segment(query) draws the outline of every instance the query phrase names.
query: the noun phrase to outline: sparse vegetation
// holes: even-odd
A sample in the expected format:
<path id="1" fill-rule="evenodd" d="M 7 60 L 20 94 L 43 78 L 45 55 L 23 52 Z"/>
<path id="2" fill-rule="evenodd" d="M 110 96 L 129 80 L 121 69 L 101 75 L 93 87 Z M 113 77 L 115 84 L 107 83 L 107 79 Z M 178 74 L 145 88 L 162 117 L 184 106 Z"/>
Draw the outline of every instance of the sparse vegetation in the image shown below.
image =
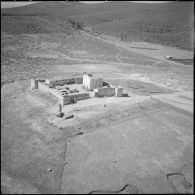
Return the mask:
<path id="1" fill-rule="evenodd" d="M 83 24 L 79 22 L 72 19 L 67 20 L 69 21 L 69 22 L 75 30 L 82 30 L 83 28 Z"/>
<path id="2" fill-rule="evenodd" d="M 193 50 L 193 34 L 194 29 L 193 24 L 193 2 L 172 2 L 161 4 L 137 4 L 129 2 L 111 2 L 101 5 L 89 5 L 76 2 L 40 2 L 40 3 L 27 6 L 26 9 L 17 8 L 9 9 L 3 9 L 2 12 L 1 26 L 2 30 L 11 34 L 22 33 L 38 33 L 69 32 L 73 29 L 80 30 L 85 26 L 90 26 L 95 31 L 110 35 L 119 36 L 121 40 L 138 40 L 164 44 L 175 46 L 189 50 Z"/>
<path id="3" fill-rule="evenodd" d="M 2 192 L 10 194 L 61 194 L 81 192 L 96 193 L 124 193 L 128 194 L 142 192 L 176 192 L 169 188 L 166 179 L 166 170 L 176 169 L 187 163 L 192 164 L 193 122 L 193 96 L 192 92 L 193 88 L 193 62 L 190 51 L 183 51 L 165 46 L 139 42 L 134 42 L 141 40 L 171 45 L 176 45 L 181 48 L 190 49 L 191 38 L 189 36 L 192 29 L 189 22 L 191 3 L 184 4 L 144 5 L 139 5 L 128 2 L 111 2 L 103 4 L 85 5 L 78 2 L 40 2 L 26 7 L 2 10 L 1 25 L 1 136 Z M 73 103 L 62 108 L 57 97 L 49 93 L 37 90 L 30 90 L 30 78 L 43 80 L 56 77 L 70 78 L 79 77 L 84 73 L 90 73 L 105 78 L 104 86 L 118 85 L 123 87 L 123 97 L 93 98 L 77 102 L 72 99 Z M 169 51 L 176 61 L 187 65 L 177 64 L 164 58 L 164 54 Z M 191 191 L 193 179 L 189 178 L 189 183 L 184 185 Z M 182 184 L 173 181 L 178 187 L 177 192 L 180 193 Z M 192 173 L 192 169 L 187 168 L 188 173 Z M 124 186 L 118 186 L 123 180 Z M 127 181 L 134 183 L 124 185 Z M 118 40 L 112 37 L 118 35 Z M 79 92 L 73 88 L 72 92 Z M 110 186 L 108 190 L 104 186 Z M 131 44 L 126 42 L 132 40 Z"/>

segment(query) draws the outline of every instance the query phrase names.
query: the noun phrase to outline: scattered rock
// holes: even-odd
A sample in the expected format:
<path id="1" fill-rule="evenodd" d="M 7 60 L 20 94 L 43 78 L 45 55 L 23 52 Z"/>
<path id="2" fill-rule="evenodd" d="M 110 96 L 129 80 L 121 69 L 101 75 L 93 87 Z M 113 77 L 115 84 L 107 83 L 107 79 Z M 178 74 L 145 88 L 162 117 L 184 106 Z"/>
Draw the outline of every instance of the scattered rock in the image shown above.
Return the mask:
<path id="1" fill-rule="evenodd" d="M 77 132 L 72 134 L 75 135 L 73 136 L 80 135 L 84 134 L 84 132 Z"/>
<path id="2" fill-rule="evenodd" d="M 126 93 L 122 94 L 122 97 L 131 97 L 127 94 L 129 93 Z"/>
<path id="3" fill-rule="evenodd" d="M 84 132 L 79 132 L 76 134 L 80 135 L 84 134 Z"/>
<path id="4" fill-rule="evenodd" d="M 60 113 L 56 115 L 57 117 L 62 118 L 64 115 L 64 113 L 60 112 Z"/>
<path id="5" fill-rule="evenodd" d="M 50 168 L 46 169 L 49 171 L 47 172 L 51 172 L 54 171 Z"/>
<path id="6" fill-rule="evenodd" d="M 74 117 L 74 115 L 70 115 L 70 116 L 65 117 L 65 119 L 69 119 Z"/>

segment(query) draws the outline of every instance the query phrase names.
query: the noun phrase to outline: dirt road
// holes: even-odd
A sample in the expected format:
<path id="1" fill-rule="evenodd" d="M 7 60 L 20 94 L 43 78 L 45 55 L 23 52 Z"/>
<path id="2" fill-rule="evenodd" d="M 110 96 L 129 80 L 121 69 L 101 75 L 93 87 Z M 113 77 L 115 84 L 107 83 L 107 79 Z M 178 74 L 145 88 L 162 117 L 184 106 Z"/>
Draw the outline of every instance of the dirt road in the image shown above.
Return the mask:
<path id="1" fill-rule="evenodd" d="M 158 44 L 143 42 L 127 42 L 121 41 L 118 39 L 104 35 L 94 35 L 91 33 L 87 33 L 89 32 L 82 31 L 82 33 L 83 33 L 94 38 L 96 38 L 114 45 L 120 48 L 126 49 L 126 50 L 135 52 L 140 53 L 146 56 L 151 57 L 156 59 L 165 61 L 172 64 L 178 65 L 182 65 L 183 64 L 179 63 L 165 59 L 166 56 L 174 56 L 175 58 L 184 59 L 193 59 L 193 52 L 180 49 L 173 47 Z"/>

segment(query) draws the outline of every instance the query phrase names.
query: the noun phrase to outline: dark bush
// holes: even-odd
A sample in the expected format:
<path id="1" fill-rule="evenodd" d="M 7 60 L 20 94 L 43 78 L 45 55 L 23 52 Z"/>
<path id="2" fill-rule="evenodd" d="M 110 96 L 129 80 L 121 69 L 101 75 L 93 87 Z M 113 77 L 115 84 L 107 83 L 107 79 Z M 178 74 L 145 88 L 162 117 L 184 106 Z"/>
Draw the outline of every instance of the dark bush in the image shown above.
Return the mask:
<path id="1" fill-rule="evenodd" d="M 69 23 L 71 24 L 74 29 L 78 30 L 82 30 L 84 27 L 82 23 L 74 20 L 72 19 L 68 19 Z"/>

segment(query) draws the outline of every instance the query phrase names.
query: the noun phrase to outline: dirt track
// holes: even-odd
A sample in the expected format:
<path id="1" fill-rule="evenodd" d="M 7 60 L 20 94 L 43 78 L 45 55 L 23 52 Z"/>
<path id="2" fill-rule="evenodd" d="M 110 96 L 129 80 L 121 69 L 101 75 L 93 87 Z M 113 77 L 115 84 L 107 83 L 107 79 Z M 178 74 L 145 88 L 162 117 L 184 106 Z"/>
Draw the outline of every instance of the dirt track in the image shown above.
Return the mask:
<path id="1" fill-rule="evenodd" d="M 86 34 L 94 38 L 97 38 L 104 41 L 115 45 L 120 48 L 126 49 L 126 50 L 135 52 L 143 54 L 147 56 L 161 60 L 167 61 L 167 62 L 178 65 L 182 65 L 182 64 L 174 62 L 170 62 L 170 61 L 165 59 L 166 56 L 174 56 L 175 58 L 188 59 L 193 59 L 193 52 L 180 49 L 168 46 L 166 46 L 158 44 L 143 42 L 128 42 L 120 41 L 120 40 L 113 37 L 105 36 L 104 35 L 98 36 L 99 35 L 94 36 L 93 34 L 82 31 L 82 33 Z M 119 54 L 120 56 L 120 51 Z"/>

